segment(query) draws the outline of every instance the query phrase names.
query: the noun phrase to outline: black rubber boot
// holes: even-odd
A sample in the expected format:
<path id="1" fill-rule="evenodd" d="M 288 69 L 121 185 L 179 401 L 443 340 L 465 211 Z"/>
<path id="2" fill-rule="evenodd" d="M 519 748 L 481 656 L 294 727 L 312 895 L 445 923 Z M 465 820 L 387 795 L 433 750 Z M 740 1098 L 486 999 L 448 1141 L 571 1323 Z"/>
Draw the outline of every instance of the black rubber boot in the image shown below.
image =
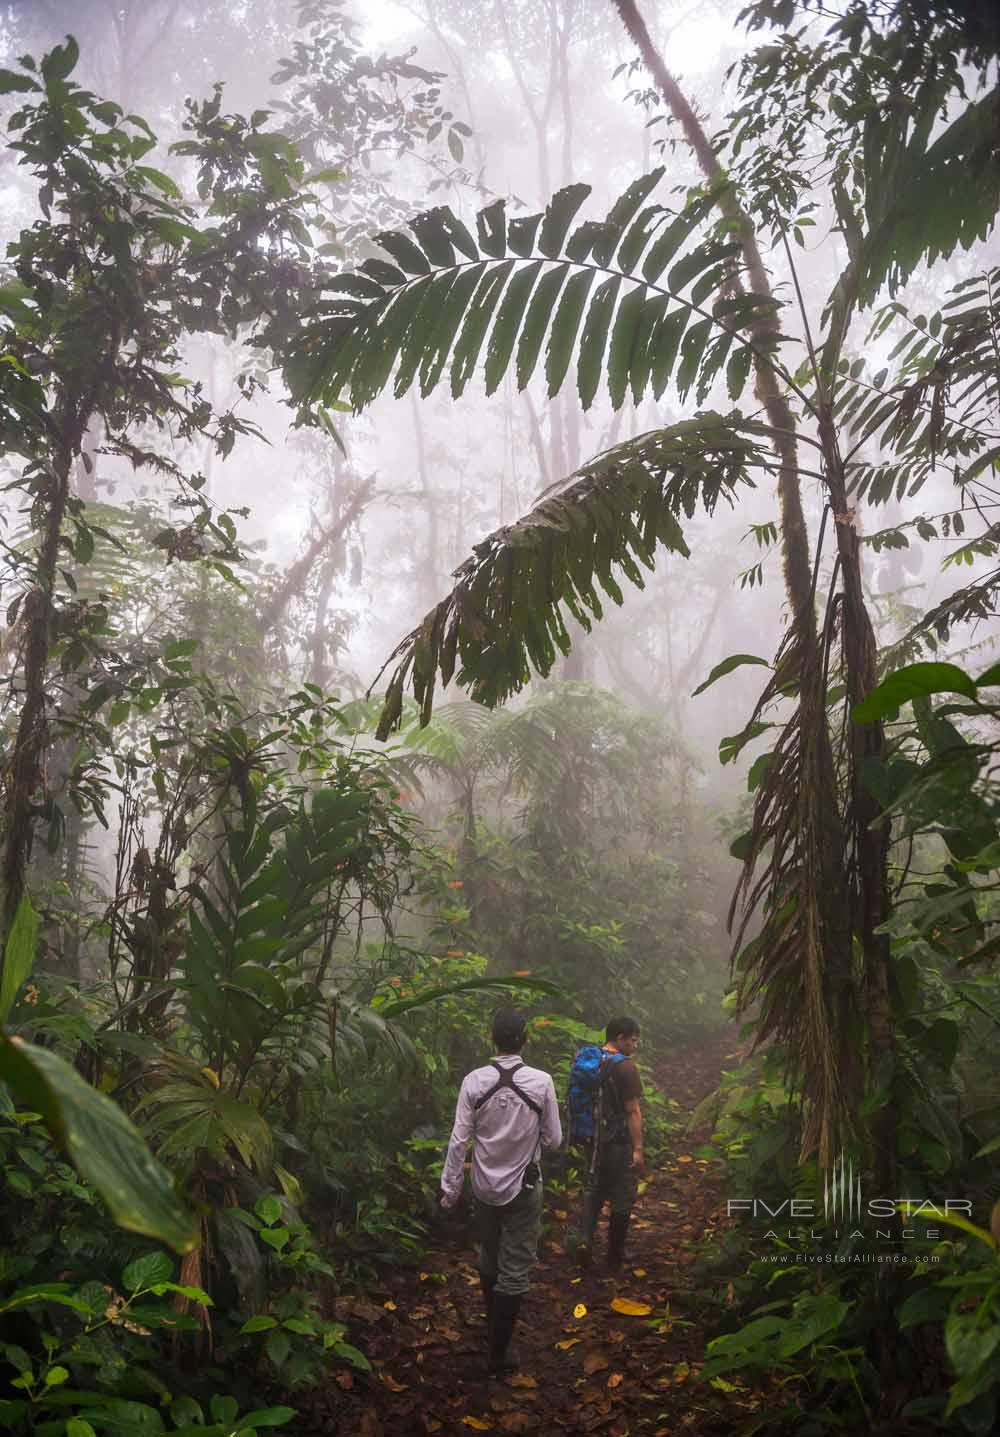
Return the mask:
<path id="1" fill-rule="evenodd" d="M 513 1331 L 522 1300 L 522 1295 L 495 1292 L 493 1296 L 493 1306 L 489 1348 L 488 1368 L 490 1375 L 499 1377 L 516 1370 L 519 1364 L 517 1357 L 510 1344 Z"/>
<path id="2" fill-rule="evenodd" d="M 576 1251 L 577 1262 L 583 1268 L 589 1267 L 592 1259 L 593 1243 L 603 1203 L 598 1201 L 596 1193 L 587 1191 L 584 1196 L 581 1230 Z"/>
<path id="3" fill-rule="evenodd" d="M 612 1213 L 609 1219 L 608 1248 L 608 1266 L 610 1270 L 617 1271 L 621 1269 L 624 1261 L 626 1237 L 630 1219 L 629 1214 L 616 1214 Z"/>
<path id="4" fill-rule="evenodd" d="M 484 1300 L 487 1325 L 487 1331 L 491 1328 L 493 1311 L 494 1293 L 496 1278 L 491 1276 L 486 1276 L 480 1273 L 480 1285 Z"/>

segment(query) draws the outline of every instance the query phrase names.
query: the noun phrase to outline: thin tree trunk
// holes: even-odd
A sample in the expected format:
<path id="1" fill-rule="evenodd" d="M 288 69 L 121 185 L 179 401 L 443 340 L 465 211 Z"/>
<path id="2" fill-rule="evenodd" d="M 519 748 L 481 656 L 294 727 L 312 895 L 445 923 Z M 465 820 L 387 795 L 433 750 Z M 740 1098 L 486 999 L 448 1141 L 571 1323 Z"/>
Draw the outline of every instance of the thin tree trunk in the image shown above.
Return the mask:
<path id="1" fill-rule="evenodd" d="M 835 769 L 825 709 L 824 654 L 815 614 L 810 547 L 801 500 L 796 418 L 766 357 L 780 336 L 773 294 L 752 223 L 722 171 L 703 126 L 664 63 L 633 0 L 614 0 L 618 13 L 704 173 L 715 188 L 716 202 L 740 243 L 751 293 L 769 302 L 748 326 L 755 344 L 754 367 L 757 394 L 767 414 L 779 463 L 778 484 L 784 578 L 794 625 L 784 659 L 787 681 L 798 682 L 799 694 L 795 835 L 799 851 L 799 896 L 803 950 L 801 954 L 803 1014 L 788 1014 L 784 1026 L 798 1034 L 798 1052 L 813 1103 L 803 1139 L 803 1154 L 818 1145 L 820 1161 L 828 1166 L 835 1148 L 851 1130 L 860 1095 L 860 1076 L 850 1042 L 850 1026 L 855 1004 L 848 897 L 843 861 L 844 841 L 836 794 Z M 743 293 L 742 281 L 734 275 L 731 288 Z"/>

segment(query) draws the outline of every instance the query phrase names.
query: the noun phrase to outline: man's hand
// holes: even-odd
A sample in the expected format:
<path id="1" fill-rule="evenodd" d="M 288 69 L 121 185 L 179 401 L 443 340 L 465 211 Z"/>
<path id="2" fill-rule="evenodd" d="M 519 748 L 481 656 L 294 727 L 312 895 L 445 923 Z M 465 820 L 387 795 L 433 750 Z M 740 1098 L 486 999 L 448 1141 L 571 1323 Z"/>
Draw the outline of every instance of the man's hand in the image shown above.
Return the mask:
<path id="1" fill-rule="evenodd" d="M 446 1211 L 451 1211 L 457 1206 L 458 1198 L 452 1199 L 442 1192 L 439 1199 L 441 1208 Z"/>
<path id="2" fill-rule="evenodd" d="M 644 1168 L 644 1155 L 642 1147 L 634 1148 L 632 1153 L 631 1166 L 632 1170 L 638 1174 L 643 1172 Z"/>

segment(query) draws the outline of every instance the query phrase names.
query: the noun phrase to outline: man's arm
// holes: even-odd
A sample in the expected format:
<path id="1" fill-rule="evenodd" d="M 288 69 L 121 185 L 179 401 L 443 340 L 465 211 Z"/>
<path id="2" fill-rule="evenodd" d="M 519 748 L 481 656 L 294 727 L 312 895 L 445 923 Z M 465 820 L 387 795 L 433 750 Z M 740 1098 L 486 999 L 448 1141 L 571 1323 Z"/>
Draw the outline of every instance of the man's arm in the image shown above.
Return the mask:
<path id="1" fill-rule="evenodd" d="M 474 1109 L 470 1098 L 466 1080 L 462 1084 L 457 1102 L 456 1113 L 441 1178 L 441 1206 L 452 1209 L 458 1202 L 462 1191 L 466 1150 L 474 1128 Z"/>
<path id="2" fill-rule="evenodd" d="M 624 1106 L 627 1126 L 632 1145 L 632 1155 L 631 1166 L 638 1171 L 642 1171 L 644 1165 L 642 1117 L 639 1097 L 625 1099 Z"/>
<path id="3" fill-rule="evenodd" d="M 540 1130 L 541 1145 L 545 1150 L 559 1147 L 562 1142 L 562 1130 L 558 1104 L 553 1081 L 549 1076 L 544 1096 Z"/>

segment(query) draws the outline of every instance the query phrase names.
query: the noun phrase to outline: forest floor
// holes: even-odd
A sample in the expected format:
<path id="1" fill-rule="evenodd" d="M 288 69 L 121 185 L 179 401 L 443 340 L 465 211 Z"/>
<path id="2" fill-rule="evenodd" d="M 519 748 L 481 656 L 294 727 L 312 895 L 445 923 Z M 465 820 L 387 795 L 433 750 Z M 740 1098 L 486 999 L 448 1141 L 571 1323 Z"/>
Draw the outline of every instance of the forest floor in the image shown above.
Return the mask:
<path id="1" fill-rule="evenodd" d="M 656 1077 L 663 1092 L 680 1105 L 668 1157 L 650 1172 L 634 1213 L 624 1269 L 612 1278 L 603 1268 L 603 1223 L 592 1270 L 582 1274 L 570 1251 L 581 1199 L 558 1193 L 547 1200 L 547 1215 L 532 1290 L 524 1302 L 514 1344 L 521 1357 L 521 1371 L 500 1382 L 484 1377 L 485 1325 L 471 1232 L 460 1218 L 438 1230 L 419 1270 L 399 1269 L 376 1294 L 339 1300 L 337 1314 L 350 1324 L 349 1337 L 372 1361 L 373 1373 L 340 1371 L 333 1381 L 298 1402 L 297 1432 L 304 1437 L 418 1437 L 424 1433 L 466 1437 L 471 1432 L 669 1437 L 685 1434 L 714 1437 L 740 1432 L 759 1400 L 740 1383 L 718 1389 L 697 1380 L 707 1334 L 725 1300 L 725 1281 L 710 1301 L 694 1267 L 705 1238 L 726 1221 L 722 1163 L 694 1155 L 707 1139 L 708 1129 L 687 1131 L 686 1116 L 718 1085 L 721 1070 L 739 1061 L 735 1033 L 716 1035 L 660 1064 Z M 638 1315 L 615 1309 L 623 1301 L 641 1306 Z"/>

